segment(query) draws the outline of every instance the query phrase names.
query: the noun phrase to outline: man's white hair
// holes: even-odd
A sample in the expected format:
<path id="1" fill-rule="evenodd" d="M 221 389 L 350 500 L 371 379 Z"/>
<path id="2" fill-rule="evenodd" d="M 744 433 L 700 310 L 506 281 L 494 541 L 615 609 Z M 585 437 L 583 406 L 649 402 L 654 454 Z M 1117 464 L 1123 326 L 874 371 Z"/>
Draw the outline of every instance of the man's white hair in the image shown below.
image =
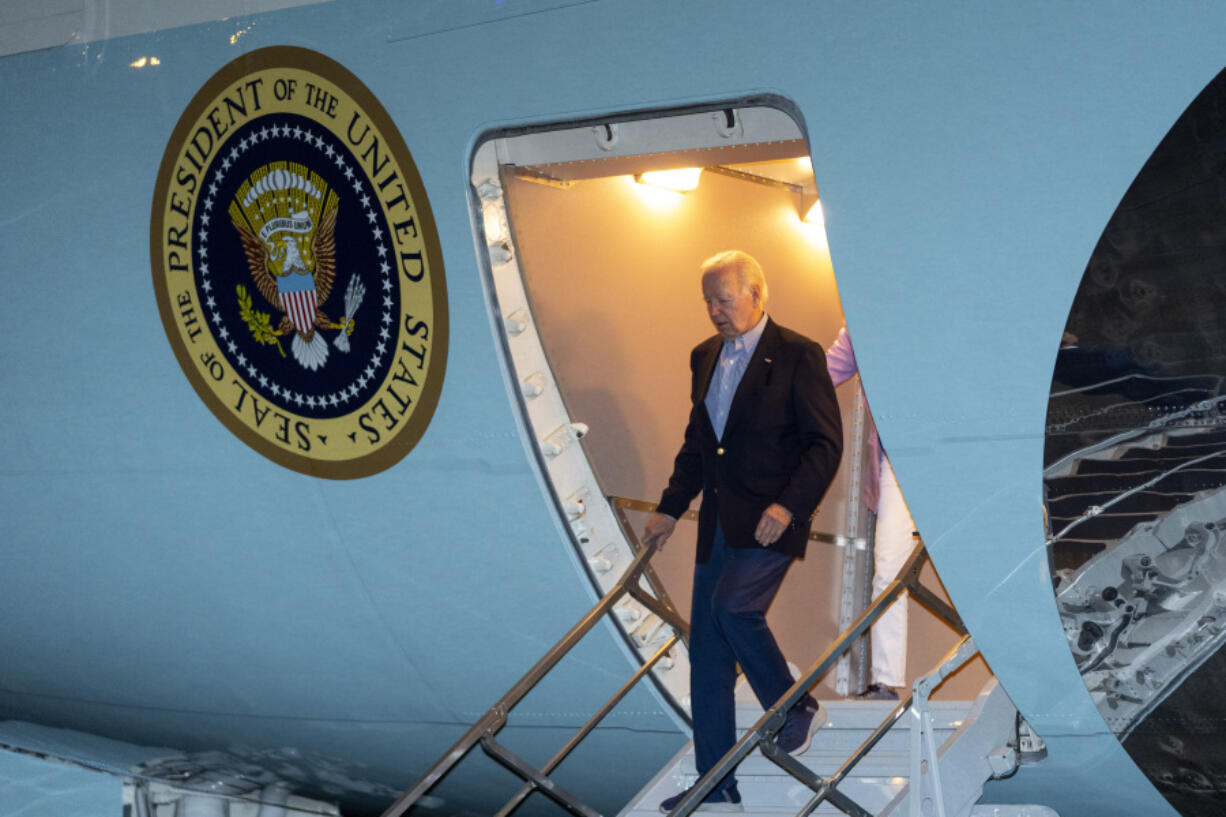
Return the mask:
<path id="1" fill-rule="evenodd" d="M 768 296 L 768 286 L 761 266 L 751 255 L 739 250 L 728 250 L 712 256 L 704 261 L 700 267 L 701 273 L 705 278 L 706 274 L 728 270 L 736 273 L 741 290 L 746 292 L 754 283 L 759 287 L 761 303 L 765 304 Z"/>

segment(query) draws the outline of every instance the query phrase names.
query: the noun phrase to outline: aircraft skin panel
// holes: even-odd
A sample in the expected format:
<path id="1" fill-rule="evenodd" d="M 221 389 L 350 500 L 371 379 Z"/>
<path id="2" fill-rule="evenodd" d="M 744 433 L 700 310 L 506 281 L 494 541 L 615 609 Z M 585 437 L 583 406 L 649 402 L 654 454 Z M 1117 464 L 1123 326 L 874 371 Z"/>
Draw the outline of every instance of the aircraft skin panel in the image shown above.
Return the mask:
<path id="1" fill-rule="evenodd" d="M 1067 814 L 1174 813 L 1134 766 L 1093 706 L 1069 654 L 1054 605 L 1043 539 L 1041 492 L 1043 424 L 1057 341 L 1090 252 L 1126 187 L 1176 117 L 1221 67 L 1222 7 L 1007 7 L 825 4 L 588 3 L 490 21 L 485 6 L 459 4 L 444 31 L 389 2 L 338 2 L 259 16 L 232 45 L 233 23 L 218 23 L 11 57 L 0 63 L 7 127 L 0 141 L 9 193 L 0 204 L 0 261 L 10 341 L 0 346 L 5 386 L 1 534 L 12 557 L 0 580 L 3 653 L 19 657 L 0 668 L 0 716 L 193 750 L 245 742 L 348 759 L 385 786 L 406 786 L 593 601 L 531 462 L 501 367 L 473 246 L 467 175 L 472 148 L 488 129 L 774 93 L 794 103 L 807 130 L 845 310 L 879 429 L 945 586 L 1013 700 L 1048 744 L 1049 760 L 988 791 L 997 797 L 1046 802 Z M 393 469 L 353 482 L 320 481 L 279 467 L 243 445 L 202 406 L 169 350 L 148 280 L 150 195 L 167 138 L 191 97 L 229 59 L 259 47 L 288 44 L 320 50 L 358 76 L 387 109 L 415 159 L 439 230 L 451 324 L 441 401 L 420 444 Z M 608 627 L 543 689 L 515 736 L 547 757 L 530 720 L 574 723 L 629 672 L 621 643 Z M 597 783 L 608 802 L 629 794 L 683 739 L 662 701 L 643 690 L 601 735 L 590 761 L 634 756 L 625 778 Z M 156 69 L 129 66 L 155 50 L 162 56 Z"/>
<path id="2" fill-rule="evenodd" d="M 118 88 L 105 94 L 82 55 L 61 51 L 14 59 L 44 63 L 32 69 L 47 85 L 7 72 L 23 122 L 47 118 L 47 94 L 89 114 L 88 134 L 62 124 L 70 137 L 57 168 L 31 128 L 5 154 L 46 158 L 11 180 L 35 193 L 5 221 L 40 227 L 30 253 L 7 269 L 90 270 L 122 235 L 123 257 L 109 271 L 66 286 L 67 314 L 100 316 L 88 336 L 74 340 L 49 321 L 32 324 L 29 346 L 4 352 L 21 392 L 37 396 L 8 415 L 24 431 L 4 438 L 10 462 L 27 463 L 5 475 L 5 502 L 30 513 L 7 516 L 6 533 L 21 561 L 41 564 L 34 581 L 5 582 L 5 620 L 29 622 L 37 636 L 17 639 L 0 694 L 5 715 L 188 750 L 230 746 L 240 734 L 258 747 L 306 747 L 353 764 L 352 777 L 407 784 L 518 678 L 592 603 L 528 463 L 488 330 L 479 278 L 472 269 L 449 284 L 453 312 L 476 331 L 455 332 L 448 349 L 451 369 L 434 422 L 405 467 L 354 483 L 328 483 L 286 471 L 248 450 L 214 419 L 195 397 L 168 350 L 160 322 L 131 318 L 150 309 L 147 233 L 149 186 L 170 128 L 201 79 L 238 53 L 227 47 L 198 57 L 199 71 L 184 72 L 201 32 L 167 32 L 157 44 L 187 59 L 165 61 L 173 103 L 154 102 L 152 115 L 116 103 L 150 82 L 117 57 Z M 615 636 L 604 626 L 517 711 L 506 742 L 525 756 L 543 759 L 600 704 L 631 672 Z M 682 741 L 674 719 L 648 692 L 637 691 L 606 723 L 646 734 L 630 773 L 645 781 Z M 60 192 L 96 175 L 99 161 L 119 180 L 91 201 Z M 22 314 L 45 313 L 36 279 L 11 282 Z M 460 252 L 472 257 L 463 183 L 457 178 Z M 587 788 L 606 810 L 617 804 L 599 784 Z M 68 389 L 59 384 L 64 372 L 81 373 Z M 43 657 L 46 643 L 75 645 Z M 491 512 L 490 496 L 516 513 Z M 132 132 L 149 144 L 127 147 Z"/>
<path id="3" fill-rule="evenodd" d="M 965 17 L 942 33 L 927 8 L 890 19 L 906 37 L 864 38 L 892 56 L 856 72 L 856 80 L 823 101 L 822 118 L 837 122 L 854 109 L 865 145 L 822 138 L 819 122 L 810 118 L 810 138 L 823 197 L 839 214 L 827 217 L 831 248 L 849 324 L 874 361 L 860 364 L 876 419 L 913 514 L 949 592 L 1010 696 L 1063 762 L 1024 769 L 1014 781 L 989 787 L 988 795 L 1002 797 L 1015 783 L 1063 790 L 1061 813 L 1088 814 L 1136 795 L 1129 811 L 1168 814 L 1170 807 L 1147 796 L 1134 770 L 1117 770 L 1118 746 L 1086 699 L 1072 691 L 1079 678 L 1059 638 L 1043 544 L 1040 486 L 1042 420 L 1058 338 L 1089 253 L 1123 192 L 1171 123 L 1220 67 L 1220 56 L 1203 49 L 1203 32 L 1142 29 L 1093 15 L 1060 21 L 1036 39 L 967 32 Z M 1035 31 L 1016 7 L 997 17 L 998 33 Z M 860 94 L 889 86 L 888 98 L 866 107 Z M 1129 794 L 1117 800 L 1095 783 L 1107 780 Z M 1141 63 L 1126 54 L 1128 43 L 1145 42 Z M 1179 43 L 1179 49 L 1149 64 L 1164 42 Z"/>
<path id="4" fill-rule="evenodd" d="M 122 784 L 119 778 L 60 763 L 51 763 L 36 757 L 0 750 L 0 789 L 7 814 L 52 815 L 59 817 L 95 817 L 100 814 L 100 806 L 107 804 L 114 806 L 111 813 L 115 813 L 122 801 Z"/>

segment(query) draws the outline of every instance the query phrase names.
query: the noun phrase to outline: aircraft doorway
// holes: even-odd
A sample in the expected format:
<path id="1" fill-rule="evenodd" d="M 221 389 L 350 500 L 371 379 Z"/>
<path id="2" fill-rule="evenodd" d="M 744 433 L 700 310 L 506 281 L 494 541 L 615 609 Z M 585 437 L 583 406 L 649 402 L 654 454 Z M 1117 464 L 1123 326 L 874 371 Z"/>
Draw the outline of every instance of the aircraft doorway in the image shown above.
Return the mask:
<path id="1" fill-rule="evenodd" d="M 819 219 L 804 220 L 819 199 L 804 136 L 793 118 L 777 107 L 756 105 L 569 126 L 560 130 L 498 135 L 484 142 L 475 156 L 473 174 L 490 266 L 489 284 L 518 402 L 544 474 L 594 579 L 605 589 L 630 562 L 630 549 L 603 497 L 628 500 L 624 518 L 638 535 L 647 516 L 640 504 L 654 502 L 666 484 L 690 409 L 688 355 L 695 344 L 712 333 L 699 290 L 698 264 L 723 249 L 742 249 L 761 261 L 771 291 L 767 309 L 772 318 L 830 348 L 844 322 L 825 232 Z M 812 523 L 819 537 L 790 571 L 768 617 L 787 660 L 801 668 L 810 665 L 841 631 L 841 575 L 853 508 L 854 481 L 857 387 L 853 382 L 838 389 L 845 433 L 843 465 Z M 652 561 L 676 607 L 688 616 L 696 522 L 683 519 L 668 546 Z M 953 640 L 944 626 L 920 614 L 911 616 L 914 642 L 921 645 L 907 679 L 928 670 Z M 646 611 L 632 609 L 619 616 L 639 650 L 646 655 L 667 630 Z M 692 168 L 686 192 L 651 185 L 650 171 Z M 684 660 L 656 674 L 678 701 L 689 692 Z M 815 692 L 835 697 L 835 672 Z M 981 673 L 967 683 L 964 698 L 975 694 L 984 679 Z"/>

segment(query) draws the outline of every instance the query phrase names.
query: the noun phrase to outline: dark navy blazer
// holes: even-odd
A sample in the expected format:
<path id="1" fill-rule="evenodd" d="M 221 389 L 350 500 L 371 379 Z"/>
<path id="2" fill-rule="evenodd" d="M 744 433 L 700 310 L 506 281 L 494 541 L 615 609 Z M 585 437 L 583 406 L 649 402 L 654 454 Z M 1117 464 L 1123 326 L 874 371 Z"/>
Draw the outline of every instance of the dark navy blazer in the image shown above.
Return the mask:
<path id="1" fill-rule="evenodd" d="M 776 502 L 791 511 L 793 522 L 770 549 L 795 557 L 804 556 L 811 519 L 837 471 L 842 451 L 842 429 L 839 408 L 822 349 L 816 343 L 769 320 L 734 395 L 722 440 L 717 439 L 704 401 L 724 340 L 717 334 L 697 346 L 691 353 L 692 407 L 682 446 L 676 458 L 673 473 L 659 503 L 659 511 L 678 519 L 701 490 L 696 560 L 701 563 L 709 559 L 717 518 L 730 548 L 760 547 L 753 536 L 764 509 Z"/>

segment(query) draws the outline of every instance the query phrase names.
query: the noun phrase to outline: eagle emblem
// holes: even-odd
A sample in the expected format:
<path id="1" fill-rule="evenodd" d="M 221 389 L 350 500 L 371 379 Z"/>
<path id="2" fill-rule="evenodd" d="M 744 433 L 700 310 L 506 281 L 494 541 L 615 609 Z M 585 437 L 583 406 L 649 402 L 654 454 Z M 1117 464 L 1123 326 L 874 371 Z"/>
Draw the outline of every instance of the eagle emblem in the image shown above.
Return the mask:
<path id="1" fill-rule="evenodd" d="M 331 295 L 336 275 L 335 229 L 340 199 L 320 175 L 297 163 L 273 162 L 254 170 L 238 189 L 228 209 L 232 224 L 238 232 L 255 287 L 267 302 L 282 315 L 274 328 L 268 314 L 256 311 L 244 286 L 238 285 L 240 312 L 257 342 L 276 346 L 284 358 L 285 352 L 279 339 L 291 334 L 290 347 L 295 360 L 306 369 L 316 371 L 328 363 L 329 347 L 320 330 L 339 330 L 334 343 L 341 352 L 349 352 L 349 339 L 356 326 L 354 315 L 364 295 L 364 286 L 356 276 L 350 278 L 344 301 L 345 313 L 339 322 L 333 321 L 323 309 Z"/>

